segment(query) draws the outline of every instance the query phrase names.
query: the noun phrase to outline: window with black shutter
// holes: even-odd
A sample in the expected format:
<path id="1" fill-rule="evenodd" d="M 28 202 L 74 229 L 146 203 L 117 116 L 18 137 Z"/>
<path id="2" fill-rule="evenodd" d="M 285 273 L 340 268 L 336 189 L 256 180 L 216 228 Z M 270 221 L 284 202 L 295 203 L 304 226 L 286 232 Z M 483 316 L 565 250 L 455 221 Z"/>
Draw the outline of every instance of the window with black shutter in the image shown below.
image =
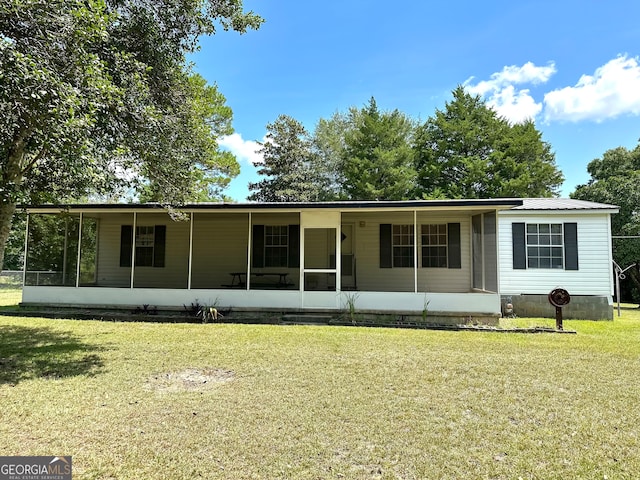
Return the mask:
<path id="1" fill-rule="evenodd" d="M 135 235 L 135 267 L 165 267 L 166 237 L 166 225 L 156 225 L 154 226 L 136 226 Z M 133 229 L 132 225 L 121 225 L 120 267 L 130 267 L 133 244 Z"/>

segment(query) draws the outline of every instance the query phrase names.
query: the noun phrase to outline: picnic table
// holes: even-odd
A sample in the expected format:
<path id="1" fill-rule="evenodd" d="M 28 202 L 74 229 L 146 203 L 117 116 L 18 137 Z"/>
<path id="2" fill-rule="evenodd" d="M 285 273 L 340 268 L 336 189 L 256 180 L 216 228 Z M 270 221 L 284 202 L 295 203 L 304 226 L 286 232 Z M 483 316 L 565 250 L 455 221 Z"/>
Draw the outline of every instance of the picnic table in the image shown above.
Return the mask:
<path id="1" fill-rule="evenodd" d="M 255 286 L 275 288 L 286 288 L 292 285 L 288 278 L 289 272 L 260 272 L 258 273 L 251 273 L 251 285 Z M 246 272 L 231 272 L 232 280 L 231 284 L 226 286 L 233 288 L 246 288 Z M 263 278 L 272 279 L 274 281 L 262 282 L 258 281 Z M 253 279 L 257 280 L 255 283 Z"/>

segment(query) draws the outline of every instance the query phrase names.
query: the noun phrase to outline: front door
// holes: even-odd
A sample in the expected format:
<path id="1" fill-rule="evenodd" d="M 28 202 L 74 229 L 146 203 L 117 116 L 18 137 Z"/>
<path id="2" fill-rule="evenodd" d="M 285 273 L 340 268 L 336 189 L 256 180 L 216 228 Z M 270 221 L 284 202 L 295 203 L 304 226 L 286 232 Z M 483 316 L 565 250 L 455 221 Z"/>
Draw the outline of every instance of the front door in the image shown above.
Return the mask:
<path id="1" fill-rule="evenodd" d="M 356 290 L 356 268 L 354 250 L 354 237 L 355 227 L 353 223 L 341 224 L 341 290 Z"/>

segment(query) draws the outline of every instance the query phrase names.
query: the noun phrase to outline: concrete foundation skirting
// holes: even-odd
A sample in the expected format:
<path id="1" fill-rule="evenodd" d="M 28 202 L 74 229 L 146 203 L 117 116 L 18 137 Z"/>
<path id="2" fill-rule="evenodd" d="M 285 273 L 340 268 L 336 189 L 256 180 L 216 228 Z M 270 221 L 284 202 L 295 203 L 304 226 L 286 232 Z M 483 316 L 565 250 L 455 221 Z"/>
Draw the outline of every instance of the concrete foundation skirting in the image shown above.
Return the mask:
<path id="1" fill-rule="evenodd" d="M 595 320 L 613 320 L 613 313 L 614 308 L 611 296 L 589 296 L 571 295 L 570 303 L 562 309 L 564 319 Z M 518 317 L 531 317 L 554 318 L 556 311 L 554 306 L 549 303 L 547 295 L 531 294 L 522 294 L 520 295 L 502 295 L 501 300 L 503 315 L 506 316 L 505 305 L 510 302 L 513 306 L 513 313 Z"/>

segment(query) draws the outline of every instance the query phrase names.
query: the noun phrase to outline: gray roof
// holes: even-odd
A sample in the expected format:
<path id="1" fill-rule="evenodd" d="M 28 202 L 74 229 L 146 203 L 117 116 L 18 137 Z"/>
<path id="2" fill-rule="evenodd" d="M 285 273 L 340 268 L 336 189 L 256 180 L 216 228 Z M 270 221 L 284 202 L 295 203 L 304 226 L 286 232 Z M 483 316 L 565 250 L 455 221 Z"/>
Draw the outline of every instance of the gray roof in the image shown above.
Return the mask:
<path id="1" fill-rule="evenodd" d="M 617 211 L 619 207 L 615 205 L 565 198 L 525 198 L 522 205 L 513 208 L 512 210 L 615 210 Z"/>

